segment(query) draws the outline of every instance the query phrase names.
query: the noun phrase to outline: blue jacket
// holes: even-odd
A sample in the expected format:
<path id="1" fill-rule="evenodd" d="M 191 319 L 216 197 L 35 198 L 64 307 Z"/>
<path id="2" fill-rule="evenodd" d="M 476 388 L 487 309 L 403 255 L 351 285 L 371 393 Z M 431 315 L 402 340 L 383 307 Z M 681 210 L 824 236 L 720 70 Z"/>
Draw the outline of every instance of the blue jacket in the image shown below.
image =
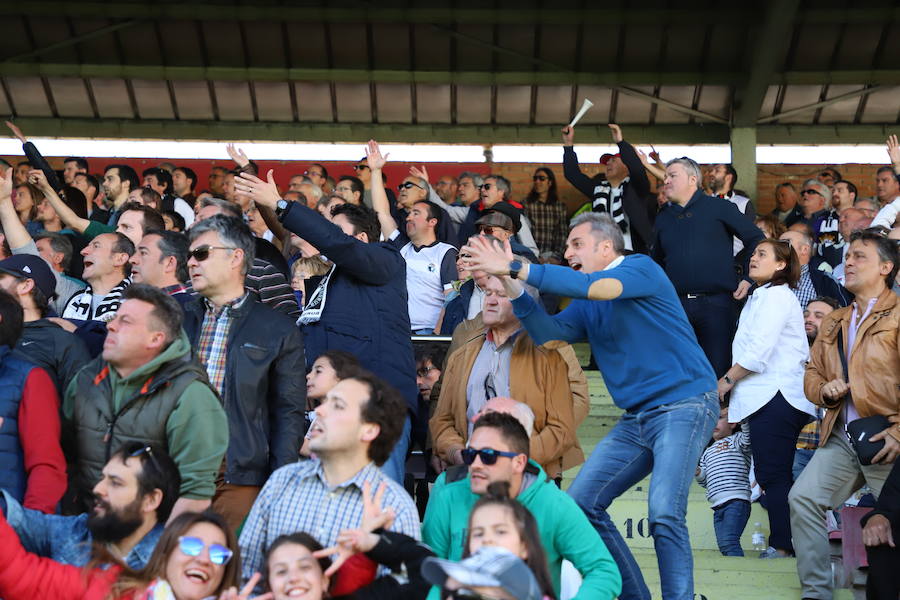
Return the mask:
<path id="1" fill-rule="evenodd" d="M 308 367 L 327 349 L 343 350 L 355 355 L 363 366 L 399 390 L 413 415 L 417 412 L 417 389 L 409 320 L 405 261 L 397 249 L 388 243 L 366 243 L 346 234 L 315 211 L 298 203 L 291 203 L 281 216 L 281 221 L 286 228 L 310 243 L 337 265 L 328 285 L 324 311 L 320 320 L 302 326 Z"/>
<path id="2" fill-rule="evenodd" d="M 474 291 L 474 279 L 469 279 L 462 284 L 457 295 L 446 305 L 440 331 L 440 335 L 452 335 L 454 330 L 462 321 L 466 320 L 470 301 Z"/>
<path id="3" fill-rule="evenodd" d="M 3 490 L 0 500 L 8 522 L 18 535 L 23 546 L 27 551 L 63 564 L 78 566 L 85 566 L 91 558 L 92 536 L 87 526 L 88 513 L 72 516 L 50 515 L 22 507 L 9 493 Z M 134 570 L 142 569 L 149 559 L 164 529 L 164 524 L 156 524 L 132 549 L 125 558 L 125 563 Z"/>
<path id="4" fill-rule="evenodd" d="M 852 301 L 855 296 L 851 293 L 833 278 L 824 272 L 816 268 L 810 263 L 809 273 L 811 282 L 818 296 L 830 297 L 838 301 L 839 305 L 842 307 L 848 306 Z"/>
<path id="5" fill-rule="evenodd" d="M 25 382 L 34 365 L 11 355 L 11 349 L 7 346 L 0 346 L 0 417 L 3 421 L 0 425 L 0 488 L 7 489 L 16 500 L 22 501 L 26 492 L 27 480 L 24 463 L 24 454 L 19 437 L 18 418 L 19 407 Z"/>

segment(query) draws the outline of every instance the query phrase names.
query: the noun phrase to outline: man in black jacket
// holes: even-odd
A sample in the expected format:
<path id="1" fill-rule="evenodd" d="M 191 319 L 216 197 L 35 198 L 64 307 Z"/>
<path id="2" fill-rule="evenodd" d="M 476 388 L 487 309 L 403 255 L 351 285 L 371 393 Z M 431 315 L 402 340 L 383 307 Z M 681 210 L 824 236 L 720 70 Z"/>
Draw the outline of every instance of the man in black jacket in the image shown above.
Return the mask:
<path id="1" fill-rule="evenodd" d="M 253 299 L 244 287 L 245 276 L 254 259 L 254 242 L 248 226 L 235 217 L 217 215 L 194 224 L 190 231 L 191 242 L 188 266 L 194 290 L 201 296 L 185 307 L 184 328 L 194 348 L 195 356 L 206 369 L 211 383 L 222 397 L 229 423 L 230 439 L 224 465 L 212 506 L 236 529 L 249 511 L 263 484 L 274 470 L 296 460 L 305 427 L 305 372 L 303 338 L 292 319 Z"/>
<path id="2" fill-rule="evenodd" d="M 17 300 L 24 312 L 24 329 L 14 350 L 19 356 L 46 370 L 55 384 L 60 397 L 76 372 L 91 359 L 84 342 L 78 337 L 46 318 L 49 308 L 49 301 L 55 296 L 55 280 L 51 269 L 43 259 L 35 255 L 18 254 L 0 262 L 0 287 Z"/>
<path id="3" fill-rule="evenodd" d="M 626 249 L 647 253 L 653 239 L 653 226 L 650 219 L 652 206 L 648 201 L 650 187 L 646 172 L 633 146 L 623 139 L 621 130 L 618 125 L 608 124 L 614 139 L 619 148 L 619 154 L 612 156 L 606 164 L 606 177 L 599 176 L 592 178 L 581 172 L 576 154 L 573 149 L 574 127 L 563 128 L 564 159 L 564 175 L 569 182 L 591 200 L 592 211 L 609 213 L 622 230 Z"/>

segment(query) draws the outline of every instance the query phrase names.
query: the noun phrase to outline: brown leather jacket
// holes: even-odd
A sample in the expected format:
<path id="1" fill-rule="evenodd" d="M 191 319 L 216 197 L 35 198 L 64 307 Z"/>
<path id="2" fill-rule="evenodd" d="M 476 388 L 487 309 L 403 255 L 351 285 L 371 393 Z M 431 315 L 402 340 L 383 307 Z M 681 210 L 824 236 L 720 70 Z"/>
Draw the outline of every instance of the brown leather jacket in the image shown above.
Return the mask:
<path id="1" fill-rule="evenodd" d="M 855 342 L 848 361 L 849 383 L 854 404 L 860 416 L 886 415 L 894 423 L 900 422 L 900 298 L 887 288 L 878 298 L 870 314 L 859 326 Z M 852 306 L 833 311 L 823 320 L 819 334 L 810 351 L 810 360 L 804 377 L 804 389 L 808 400 L 827 409 L 821 426 L 820 446 L 826 442 L 844 405 L 842 399 L 836 404 L 822 396 L 824 383 L 844 376 L 837 344 L 838 331 L 842 332 L 844 348 L 847 348 Z M 890 435 L 900 442 L 900 425 L 891 428 Z"/>
<path id="2" fill-rule="evenodd" d="M 557 476 L 564 470 L 584 462 L 584 455 L 577 443 L 573 396 L 569 383 L 569 367 L 554 343 L 549 346 L 536 346 L 526 332 L 522 332 L 514 342 L 510 368 L 510 397 L 527 404 L 535 414 L 534 433 L 531 439 L 530 457 L 540 464 L 551 477 Z M 465 448 L 468 433 L 467 410 L 467 387 L 469 375 L 485 338 L 485 330 L 472 331 L 468 339 L 449 356 L 442 378 L 442 384 L 438 404 L 429 423 L 435 452 L 445 461 L 457 449 Z M 587 389 L 586 378 L 581 374 L 583 390 Z"/>

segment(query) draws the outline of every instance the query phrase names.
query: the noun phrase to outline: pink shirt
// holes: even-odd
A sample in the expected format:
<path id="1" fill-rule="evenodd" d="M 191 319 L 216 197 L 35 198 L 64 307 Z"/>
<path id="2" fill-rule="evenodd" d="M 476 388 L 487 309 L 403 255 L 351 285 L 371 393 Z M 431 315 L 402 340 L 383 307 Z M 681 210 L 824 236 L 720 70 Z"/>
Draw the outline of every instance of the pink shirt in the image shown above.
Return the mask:
<path id="1" fill-rule="evenodd" d="M 858 303 L 854 302 L 852 307 L 851 320 L 848 329 L 848 342 L 846 350 L 846 357 L 849 365 L 850 355 L 854 346 L 859 325 L 869 316 L 878 298 L 869 299 L 865 312 L 861 318 L 857 319 L 858 313 Z M 845 412 L 844 414 L 845 424 L 857 419 L 860 417 L 852 401 L 845 404 Z"/>

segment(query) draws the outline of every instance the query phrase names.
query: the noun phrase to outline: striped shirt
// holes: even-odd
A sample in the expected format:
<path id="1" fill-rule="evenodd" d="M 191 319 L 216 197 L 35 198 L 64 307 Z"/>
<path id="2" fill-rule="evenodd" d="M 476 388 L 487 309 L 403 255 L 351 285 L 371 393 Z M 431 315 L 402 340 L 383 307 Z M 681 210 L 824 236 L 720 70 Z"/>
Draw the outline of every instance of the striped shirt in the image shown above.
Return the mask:
<path id="1" fill-rule="evenodd" d="M 210 382 L 221 396 L 224 397 L 224 390 L 225 372 L 227 361 L 227 342 L 231 326 L 234 320 L 231 314 L 232 310 L 239 308 L 249 296 L 245 291 L 244 295 L 228 303 L 217 309 L 205 298 L 206 311 L 201 328 L 197 351 L 199 362 L 206 368 Z"/>
<path id="2" fill-rule="evenodd" d="M 700 460 L 697 481 L 707 489 L 707 498 L 713 508 L 733 499 L 750 500 L 749 473 L 751 458 L 749 433 L 741 431 L 715 442 L 705 450 Z"/>
<path id="3" fill-rule="evenodd" d="M 320 460 L 312 459 L 284 466 L 273 473 L 259 494 L 244 524 L 240 538 L 240 545 L 244 580 L 248 579 L 256 572 L 262 570 L 264 553 L 278 536 L 298 532 L 307 532 L 326 548 L 334 544 L 340 531 L 358 528 L 361 523 L 363 507 L 362 491 L 364 482 L 370 482 L 373 494 L 382 482 L 386 483 L 382 506 L 394 508 L 396 517 L 390 530 L 421 540 L 418 511 L 413 501 L 403 487 L 387 477 L 374 463 L 369 463 L 350 479 L 336 486 L 328 486 Z"/>
<path id="4" fill-rule="evenodd" d="M 294 319 L 300 316 L 300 309 L 292 289 L 284 274 L 271 263 L 259 258 L 255 258 L 245 278 L 245 288 L 251 292 L 254 298 L 274 309 Z"/>

